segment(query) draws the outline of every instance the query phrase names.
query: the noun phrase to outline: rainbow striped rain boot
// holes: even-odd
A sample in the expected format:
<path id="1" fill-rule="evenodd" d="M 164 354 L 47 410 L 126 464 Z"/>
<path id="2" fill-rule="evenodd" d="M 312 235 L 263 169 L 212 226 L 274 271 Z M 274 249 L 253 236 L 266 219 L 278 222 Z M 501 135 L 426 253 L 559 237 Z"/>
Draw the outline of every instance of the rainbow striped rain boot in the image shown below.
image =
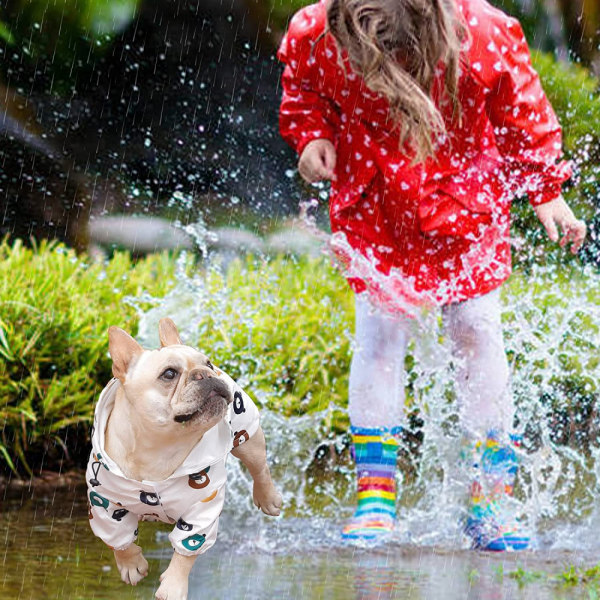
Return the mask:
<path id="1" fill-rule="evenodd" d="M 396 485 L 395 478 L 398 444 L 396 437 L 400 432 L 400 427 L 389 430 L 382 428 L 360 428 L 352 427 L 351 431 L 357 472 L 358 494 L 358 504 L 354 515 L 342 530 L 342 540 L 377 540 L 391 533 L 395 524 L 396 506 Z"/>
<path id="2" fill-rule="evenodd" d="M 468 516 L 465 527 L 465 532 L 471 540 L 473 549 L 492 551 L 518 551 L 528 549 L 531 540 L 516 519 L 511 501 L 518 465 L 518 459 L 513 446 L 520 446 L 519 438 L 511 436 L 511 443 L 502 445 L 498 432 L 490 431 L 484 440 L 471 445 L 471 463 L 474 474 L 471 485 Z"/>

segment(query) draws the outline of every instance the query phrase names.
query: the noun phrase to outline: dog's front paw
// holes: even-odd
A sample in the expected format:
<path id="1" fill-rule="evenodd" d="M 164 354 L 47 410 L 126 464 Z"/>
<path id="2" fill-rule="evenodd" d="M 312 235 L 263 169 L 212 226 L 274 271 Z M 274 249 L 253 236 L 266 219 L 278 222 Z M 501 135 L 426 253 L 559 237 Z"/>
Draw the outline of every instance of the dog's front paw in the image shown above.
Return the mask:
<path id="1" fill-rule="evenodd" d="M 160 577 L 161 584 L 155 595 L 156 600 L 187 600 L 188 585 L 188 581 L 187 577 L 182 577 L 180 573 L 168 568 Z"/>
<path id="2" fill-rule="evenodd" d="M 148 574 L 148 563 L 142 553 L 142 549 L 134 543 L 125 550 L 121 551 L 116 550 L 114 553 L 117 565 L 122 581 L 127 584 L 136 585 Z"/>
<path id="3" fill-rule="evenodd" d="M 254 486 L 253 495 L 254 504 L 266 514 L 270 516 L 279 516 L 281 511 L 282 503 L 282 497 L 271 481 L 267 483 L 259 483 L 255 482 Z"/>

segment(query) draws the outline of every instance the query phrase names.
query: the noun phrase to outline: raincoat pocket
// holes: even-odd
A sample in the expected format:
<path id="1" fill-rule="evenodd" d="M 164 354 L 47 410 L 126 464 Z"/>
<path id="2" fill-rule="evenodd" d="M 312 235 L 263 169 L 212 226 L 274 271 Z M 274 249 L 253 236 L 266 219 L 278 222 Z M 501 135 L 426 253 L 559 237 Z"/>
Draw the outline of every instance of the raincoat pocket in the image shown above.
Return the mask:
<path id="1" fill-rule="evenodd" d="M 442 191 L 438 191 L 421 200 L 418 207 L 419 225 L 422 233 L 429 237 L 446 236 L 469 237 L 478 236 L 482 225 L 489 225 L 492 221 L 492 210 L 474 211 L 468 208 L 461 202 Z"/>
<path id="2" fill-rule="evenodd" d="M 375 168 L 369 177 L 361 177 L 359 181 L 358 177 L 352 181 L 345 182 L 340 185 L 333 183 L 331 187 L 331 194 L 330 198 L 331 206 L 331 212 L 335 214 L 355 204 L 361 200 L 365 200 L 371 196 L 372 186 L 377 170 Z"/>
<path id="3" fill-rule="evenodd" d="M 348 173 L 343 163 L 339 166 L 347 172 L 336 174 L 336 179 L 332 184 L 330 199 L 330 210 L 333 215 L 355 204 L 361 200 L 369 198 L 371 194 L 374 180 L 378 172 L 377 167 L 372 159 L 361 157 L 355 160 L 347 162 L 346 165 L 350 168 Z"/>
<path id="4" fill-rule="evenodd" d="M 496 211 L 503 212 L 509 197 L 501 168 L 501 162 L 485 155 L 480 155 L 465 170 L 432 179 L 425 189 L 419 201 L 418 212 L 420 229 L 427 236 L 454 236 L 471 238 L 481 233 L 481 227 L 491 224 Z"/>

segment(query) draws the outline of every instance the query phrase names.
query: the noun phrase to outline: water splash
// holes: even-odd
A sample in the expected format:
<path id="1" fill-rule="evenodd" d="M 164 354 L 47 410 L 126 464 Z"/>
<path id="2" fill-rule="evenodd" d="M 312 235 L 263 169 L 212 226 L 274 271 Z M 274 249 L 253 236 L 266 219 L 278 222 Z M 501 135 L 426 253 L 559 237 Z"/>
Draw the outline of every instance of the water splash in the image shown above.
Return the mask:
<path id="1" fill-rule="evenodd" d="M 587 549 L 599 548 L 594 535 L 582 536 L 582 532 L 600 521 L 594 500 L 600 490 L 600 447 L 597 434 L 598 420 L 592 405 L 598 393 L 597 375 L 599 360 L 596 349 L 600 325 L 600 304 L 594 290 L 600 289 L 600 276 L 590 268 L 563 274 L 557 266 L 538 266 L 526 275 L 516 273 L 505 287 L 502 310 L 520 431 L 526 435 L 517 489 L 517 509 L 535 531 L 541 548 L 581 548 L 584 538 Z M 292 552 L 296 549 L 335 547 L 341 543 L 337 534 L 344 519 L 352 514 L 354 498 L 354 476 L 347 435 L 331 431 L 332 412 L 344 413 L 345 407 L 331 404 L 325 411 L 287 418 L 264 407 L 261 412 L 274 477 L 282 491 L 285 504 L 283 519 L 267 520 L 252 506 L 250 478 L 234 459 L 229 462 L 230 480 L 222 535 L 237 542 L 241 552 L 252 548 L 270 552 Z M 437 311 L 429 311 L 426 319 L 415 319 L 415 336 L 409 351 L 408 385 L 411 408 L 422 420 L 401 449 L 398 516 L 400 524 L 390 543 L 467 548 L 460 524 L 465 511 L 468 480 L 460 464 L 461 433 L 458 423 L 448 343 L 439 337 Z M 253 357 L 252 369 L 241 362 L 235 365 L 239 381 L 262 406 L 278 398 L 280 390 L 252 390 L 256 372 L 271 382 L 281 381 L 281 374 L 274 371 L 269 358 L 255 352 L 251 332 L 258 316 L 254 305 L 234 296 L 222 283 L 225 273 L 220 265 L 208 263 L 204 272 L 190 268 L 189 256 L 179 256 L 175 287 L 161 300 L 144 296 L 130 300 L 140 311 L 139 340 L 147 347 L 156 347 L 158 319 L 168 315 L 179 324 L 183 341 L 212 354 L 204 345 L 207 326 L 226 330 L 230 338 L 244 330 L 243 355 Z M 281 281 L 269 271 L 268 262 L 258 257 L 255 268 L 263 269 L 262 289 L 256 291 L 269 314 L 281 314 Z M 235 537 L 251 523 L 255 533 L 241 541 Z M 331 304 L 328 309 L 333 320 L 341 308 Z"/>

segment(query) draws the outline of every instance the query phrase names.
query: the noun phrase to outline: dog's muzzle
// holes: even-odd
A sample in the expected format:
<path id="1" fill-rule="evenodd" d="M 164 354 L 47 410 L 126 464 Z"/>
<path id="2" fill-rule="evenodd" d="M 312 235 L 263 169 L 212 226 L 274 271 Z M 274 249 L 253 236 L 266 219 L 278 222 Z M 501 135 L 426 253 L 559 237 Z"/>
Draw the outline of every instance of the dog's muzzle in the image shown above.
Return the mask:
<path id="1" fill-rule="evenodd" d="M 228 385 L 221 380 L 213 376 L 209 377 L 192 378 L 191 374 L 182 393 L 181 401 L 174 407 L 174 420 L 179 423 L 187 422 L 196 417 L 204 421 L 212 420 L 218 416 L 223 416 L 228 406 L 233 400 L 232 393 Z"/>

